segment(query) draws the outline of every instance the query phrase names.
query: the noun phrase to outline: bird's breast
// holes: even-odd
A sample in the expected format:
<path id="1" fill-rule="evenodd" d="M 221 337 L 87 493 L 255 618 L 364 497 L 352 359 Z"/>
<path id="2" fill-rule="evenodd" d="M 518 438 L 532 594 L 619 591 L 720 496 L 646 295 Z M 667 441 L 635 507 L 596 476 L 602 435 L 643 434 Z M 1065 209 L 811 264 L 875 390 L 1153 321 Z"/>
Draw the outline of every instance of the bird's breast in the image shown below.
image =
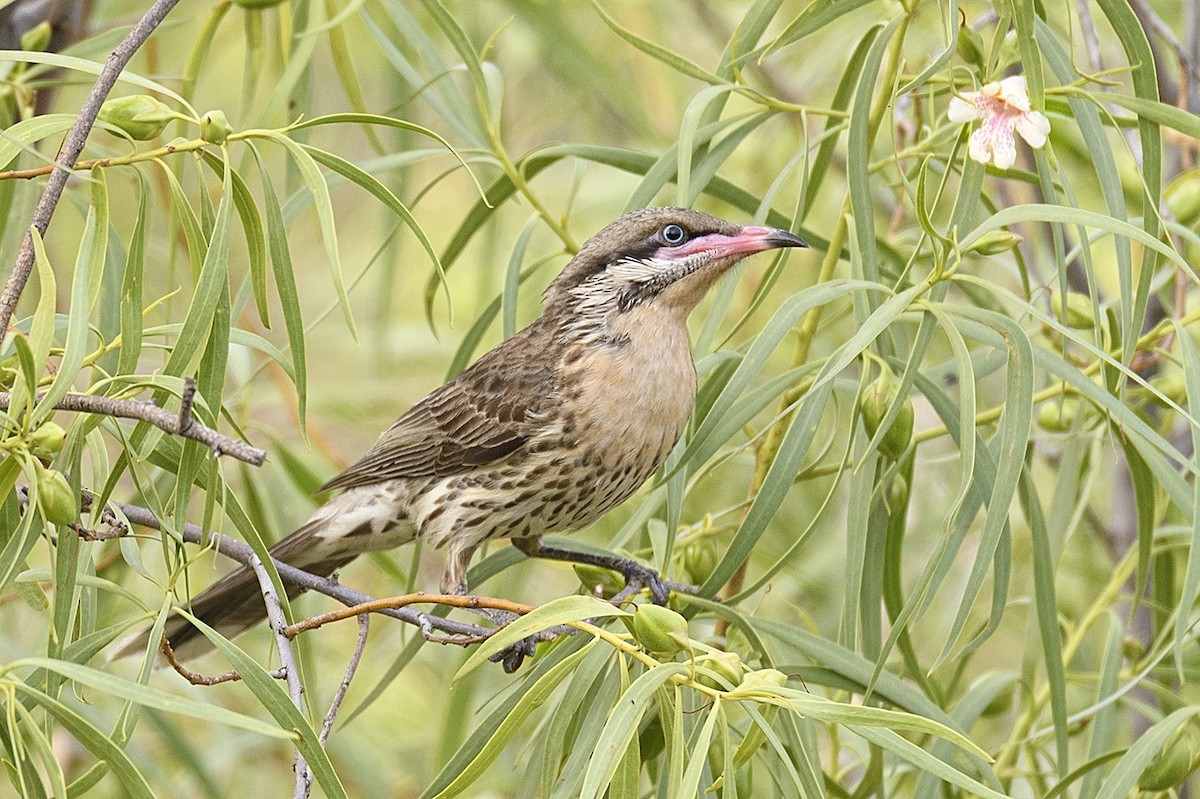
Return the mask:
<path id="1" fill-rule="evenodd" d="M 683 323 L 652 308 L 635 308 L 611 326 L 609 343 L 581 345 L 574 358 L 568 356 L 562 379 L 565 420 L 582 447 L 591 451 L 596 461 L 618 468 L 632 466 L 645 478 L 659 466 L 679 438 L 695 405 L 696 376 Z"/>

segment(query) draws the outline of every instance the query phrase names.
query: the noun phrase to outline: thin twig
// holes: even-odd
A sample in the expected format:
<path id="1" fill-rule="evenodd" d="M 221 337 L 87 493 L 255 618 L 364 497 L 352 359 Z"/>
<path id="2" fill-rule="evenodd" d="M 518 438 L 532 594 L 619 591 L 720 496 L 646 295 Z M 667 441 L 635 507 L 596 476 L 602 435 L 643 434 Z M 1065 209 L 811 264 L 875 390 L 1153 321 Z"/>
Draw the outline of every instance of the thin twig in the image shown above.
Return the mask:
<path id="1" fill-rule="evenodd" d="M 291 639 L 284 634 L 287 624 L 280 601 L 271 578 L 260 558 L 252 551 L 249 565 L 258 581 L 265 606 L 269 626 L 274 636 L 282 670 L 285 674 L 289 696 L 298 710 L 303 714 L 303 687 L 291 644 Z M 307 799 L 311 791 L 313 774 L 298 746 L 293 757 L 296 780 L 293 799 Z"/>
<path id="2" fill-rule="evenodd" d="M 76 394 L 65 394 L 55 405 L 55 409 L 73 412 L 89 413 L 144 421 L 166 432 L 197 441 L 205 445 L 216 455 L 226 455 L 259 467 L 265 462 L 266 452 L 241 441 L 227 436 L 192 419 L 191 408 L 195 390 L 195 381 L 187 377 L 183 394 L 184 402 L 179 412 L 175 413 L 160 407 L 151 401 L 129 400 L 94 395 Z M 7 392 L 0 392 L 0 410 L 8 410 L 12 396 Z M 191 390 L 190 396 L 188 390 L 190 380 Z"/>
<path id="3" fill-rule="evenodd" d="M 179 661 L 168 640 L 164 637 L 160 645 L 160 650 L 168 664 L 192 685 L 211 686 L 227 682 L 238 681 L 242 679 L 240 673 L 234 670 L 215 676 L 207 676 L 190 670 Z M 286 679 L 285 669 L 277 669 L 267 673 L 274 679 Z"/>
<path id="4" fill-rule="evenodd" d="M 346 671 L 323 722 L 318 739 L 319 746 L 324 747 L 331 731 L 342 703 L 364 653 L 369 629 L 369 614 L 364 613 L 357 616 L 359 628 L 355 649 L 349 662 Z"/>
<path id="5" fill-rule="evenodd" d="M 77 120 L 61 147 L 55 160 L 58 166 L 51 174 L 40 198 L 31 223 L 31 228 L 36 229 L 39 235 L 44 235 L 65 187 L 72 168 L 78 159 L 93 126 L 100 108 L 125 66 L 179 0 L 157 0 L 109 57 L 81 109 Z M 18 301 L 31 274 L 34 263 L 33 236 L 31 230 L 27 229 L 11 273 L 0 299 L 0 337 L 7 330 Z"/>
<path id="6" fill-rule="evenodd" d="M 418 592 L 411 594 L 372 600 L 309 618 L 284 628 L 283 633 L 289 638 L 294 638 L 298 634 L 318 628 L 327 624 L 367 613 L 380 612 L 391 609 L 401 609 L 413 604 L 436 604 L 459 608 L 472 609 L 486 608 L 500 610 L 519 615 L 523 615 L 533 610 L 533 606 L 523 604 L 499 598 L 471 595 L 443 594 L 429 594 Z M 490 635 L 494 630 L 482 630 Z"/>
<path id="7" fill-rule="evenodd" d="M 192 415 L 192 409 L 197 388 L 197 382 L 193 377 L 189 376 L 185 378 L 183 390 L 181 394 L 181 404 L 178 413 L 176 429 L 178 434 L 185 435 L 194 422 Z"/>

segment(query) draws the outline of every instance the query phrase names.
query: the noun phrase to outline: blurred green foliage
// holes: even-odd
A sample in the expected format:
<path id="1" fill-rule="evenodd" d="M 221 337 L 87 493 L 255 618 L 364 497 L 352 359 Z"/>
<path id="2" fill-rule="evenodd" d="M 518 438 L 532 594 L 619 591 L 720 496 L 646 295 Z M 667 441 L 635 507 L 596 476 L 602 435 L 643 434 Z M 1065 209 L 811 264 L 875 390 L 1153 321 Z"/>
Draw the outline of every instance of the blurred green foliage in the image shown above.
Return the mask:
<path id="1" fill-rule="evenodd" d="M 194 0 L 178 6 L 127 71 L 103 115 L 37 256 L 36 270 L 0 349 L 0 500 L 0 796 L 278 796 L 290 790 L 297 729 L 322 796 L 439 796 L 1103 796 L 1178 789 L 1196 763 L 1200 387 L 1195 89 L 1198 15 L 1177 3 L 878 0 L 599 1 Z M 306 690 L 302 713 L 265 674 L 278 662 L 270 634 L 257 630 L 194 666 L 209 674 L 237 666 L 247 681 L 200 688 L 137 661 L 104 661 L 110 642 L 162 619 L 225 569 L 210 551 L 177 543 L 184 521 L 263 545 L 287 533 L 315 507 L 312 490 L 363 451 L 410 404 L 539 313 L 539 292 L 585 238 L 624 209 L 674 203 L 798 231 L 813 250 L 745 265 L 692 318 L 701 389 L 694 423 L 658 478 L 579 538 L 639 555 L 672 577 L 702 582 L 702 597 L 677 599 L 691 643 L 675 654 L 644 652 L 617 610 L 583 596 L 574 572 L 494 546 L 474 568 L 473 588 L 540 607 L 480 650 L 427 646 L 418 632 L 379 617 L 326 749 L 314 737 L 355 645 L 352 625 L 333 625 L 297 638 Z M 60 52 L 5 52 L 0 97 L 0 182 L 0 263 L 12 263 L 55 151 L 105 58 L 146 5 L 118 0 L 93 7 L 87 36 Z M 1040 150 L 1017 140 L 1017 164 L 1006 170 L 967 157 L 972 127 L 947 120 L 949 100 L 1018 73 L 1052 131 Z M 178 405 L 186 376 L 198 379 L 197 419 L 269 450 L 261 470 L 225 460 L 143 424 L 53 410 L 68 391 Z M 62 522 L 63 481 L 99 495 L 82 527 L 104 531 L 100 508 L 109 497 L 153 509 L 165 531 L 90 542 Z M 440 552 L 381 553 L 348 568 L 340 580 L 379 597 L 435 585 Z M 541 625 L 588 619 L 582 631 L 544 647 L 524 673 L 504 677 L 481 657 Z M 291 603 L 296 619 L 328 608 L 309 595 Z"/>

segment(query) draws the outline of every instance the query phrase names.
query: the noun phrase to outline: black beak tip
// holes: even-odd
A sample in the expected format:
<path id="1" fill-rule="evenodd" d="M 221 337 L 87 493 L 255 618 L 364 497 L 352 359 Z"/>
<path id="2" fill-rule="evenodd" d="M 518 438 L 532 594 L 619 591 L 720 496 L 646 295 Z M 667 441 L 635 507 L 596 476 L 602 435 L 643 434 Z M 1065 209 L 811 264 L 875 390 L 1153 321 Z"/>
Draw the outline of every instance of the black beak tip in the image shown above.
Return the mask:
<path id="1" fill-rule="evenodd" d="M 790 232 L 782 230 L 776 230 L 768 237 L 767 242 L 776 248 L 808 248 L 809 246 L 803 239 Z"/>

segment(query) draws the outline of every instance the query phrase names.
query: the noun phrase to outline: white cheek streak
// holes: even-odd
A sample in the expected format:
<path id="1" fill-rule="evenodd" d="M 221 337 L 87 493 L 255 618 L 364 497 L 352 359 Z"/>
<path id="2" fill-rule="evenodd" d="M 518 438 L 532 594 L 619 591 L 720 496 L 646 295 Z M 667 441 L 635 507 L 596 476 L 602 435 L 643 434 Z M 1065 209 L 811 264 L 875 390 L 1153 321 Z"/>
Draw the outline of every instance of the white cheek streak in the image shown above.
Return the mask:
<path id="1" fill-rule="evenodd" d="M 649 281 L 664 270 L 668 269 L 673 265 L 672 261 L 651 258 L 645 261 L 631 260 L 622 260 L 609 265 L 606 269 L 607 273 L 615 279 L 627 282 L 637 283 Z"/>

